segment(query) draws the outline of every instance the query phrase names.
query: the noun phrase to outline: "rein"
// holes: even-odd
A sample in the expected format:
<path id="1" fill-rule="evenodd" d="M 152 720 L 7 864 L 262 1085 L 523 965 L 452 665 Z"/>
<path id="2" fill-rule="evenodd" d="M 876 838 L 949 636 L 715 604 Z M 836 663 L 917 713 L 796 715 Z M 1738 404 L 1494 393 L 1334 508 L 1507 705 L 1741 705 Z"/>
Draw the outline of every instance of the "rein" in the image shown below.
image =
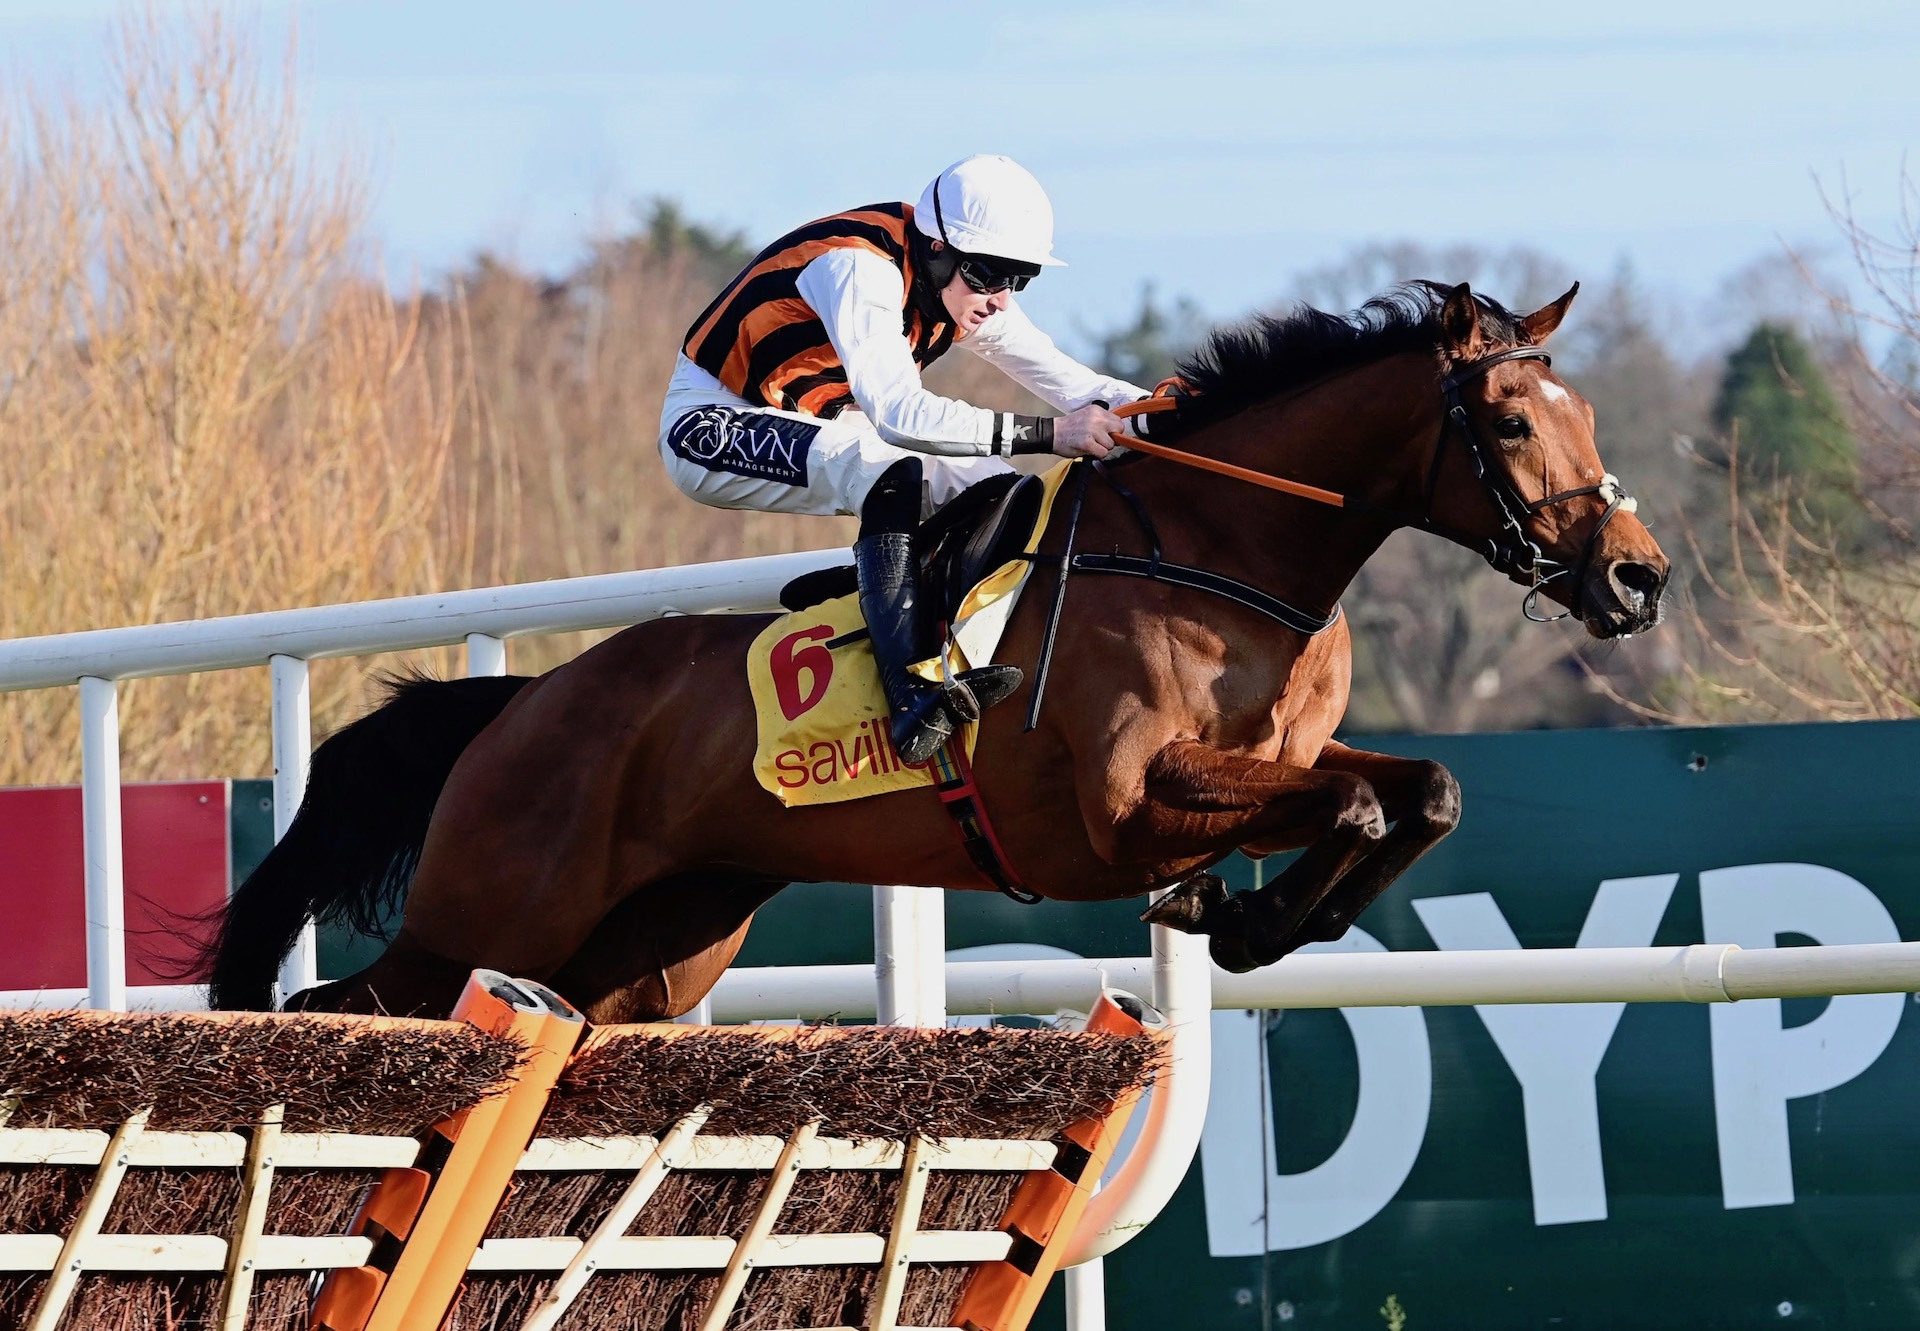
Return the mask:
<path id="1" fill-rule="evenodd" d="M 1271 475 L 1202 455 L 1179 450 L 1144 439 L 1115 434 L 1109 437 L 1125 448 L 1276 491 L 1339 508 L 1351 506 L 1349 497 L 1337 492 Z M 1114 414 L 1123 418 L 1177 411 L 1179 403 L 1171 398 L 1150 397 L 1114 409 Z"/>
<path id="2" fill-rule="evenodd" d="M 1504 472 L 1491 464 L 1489 449 L 1473 425 L 1460 390 L 1500 364 L 1524 359 L 1552 363 L 1549 353 L 1538 347 L 1515 347 L 1478 358 L 1453 371 L 1440 383 L 1445 413 L 1426 482 L 1423 514 L 1411 514 L 1374 503 L 1361 496 L 1343 494 L 1131 436 L 1112 435 L 1113 442 L 1129 450 L 1333 507 L 1378 513 L 1402 525 L 1429 531 L 1477 553 L 1497 572 L 1529 582 L 1522 613 L 1534 622 L 1551 622 L 1576 614 L 1585 596 L 1585 575 L 1604 529 L 1618 511 L 1634 512 L 1637 505 L 1610 472 L 1597 484 L 1555 492 L 1528 502 Z M 1486 538 L 1435 522 L 1433 501 L 1449 435 L 1459 433 L 1474 473 L 1500 516 L 1501 530 L 1497 536 Z M 1526 531 L 1526 520 L 1557 504 L 1595 493 L 1608 502 L 1573 566 L 1548 558 Z M 1548 617 L 1535 612 L 1539 596 L 1553 581 L 1571 579 L 1571 608 Z M 1116 408 L 1114 414 L 1123 418 L 1177 411 L 1179 403 L 1172 397 L 1152 397 Z"/>

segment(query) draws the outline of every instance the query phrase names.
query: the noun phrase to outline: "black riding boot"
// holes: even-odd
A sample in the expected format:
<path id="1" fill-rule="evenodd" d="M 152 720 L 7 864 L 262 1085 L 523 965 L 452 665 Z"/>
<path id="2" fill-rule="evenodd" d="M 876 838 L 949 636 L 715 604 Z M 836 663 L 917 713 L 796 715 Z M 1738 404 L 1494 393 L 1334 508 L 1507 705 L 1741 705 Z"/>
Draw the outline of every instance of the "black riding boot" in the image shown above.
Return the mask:
<path id="1" fill-rule="evenodd" d="M 911 534 L 919 519 L 922 472 L 918 459 L 902 459 L 882 474 L 862 508 L 862 534 L 853 546 L 861 611 L 867 624 L 883 690 L 893 715 L 891 737 L 904 763 L 926 762 L 964 723 L 977 720 L 982 709 L 1000 701 L 1017 689 L 1024 675 L 1016 666 L 988 666 L 964 672 L 950 681 L 932 682 L 911 674 L 907 667 L 934 654 L 938 647 L 920 604 L 918 564 Z"/>
<path id="2" fill-rule="evenodd" d="M 966 671 L 949 681 L 936 683 L 912 674 L 907 667 L 934 654 L 938 647 L 923 630 L 918 599 L 918 570 L 911 537 L 903 533 L 884 533 L 860 538 L 853 547 L 860 590 L 860 607 L 868 628 L 882 686 L 892 713 L 891 738 L 904 763 L 923 763 L 954 735 L 961 724 L 977 720 L 982 709 L 1001 701 L 1018 687 L 1024 677 L 1016 666 L 990 666 Z"/>

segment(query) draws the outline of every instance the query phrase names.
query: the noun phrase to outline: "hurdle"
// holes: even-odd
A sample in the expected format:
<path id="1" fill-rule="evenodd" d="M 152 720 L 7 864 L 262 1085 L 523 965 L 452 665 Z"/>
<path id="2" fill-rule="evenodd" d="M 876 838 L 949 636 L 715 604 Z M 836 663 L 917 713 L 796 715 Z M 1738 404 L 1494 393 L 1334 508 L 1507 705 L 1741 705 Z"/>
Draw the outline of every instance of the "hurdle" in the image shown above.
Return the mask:
<path id="1" fill-rule="evenodd" d="M 10 1098 L 0 1112 L 0 1208 L 62 1231 L 0 1233 L 0 1320 L 32 1330 L 152 1317 L 178 1297 L 173 1290 L 140 1289 L 140 1280 L 189 1281 L 222 1331 L 241 1331 L 255 1312 L 269 1324 L 299 1315 L 311 1273 L 387 1273 L 396 1240 L 440 1241 L 393 1201 L 468 1179 L 501 1123 L 541 1094 L 541 1075 L 557 1049 L 542 1027 L 548 1015 L 502 977 L 483 972 L 470 981 L 458 1021 L 246 1014 L 131 1014 L 39 1012 L 5 1014 Z M 382 1094 L 381 1123 L 364 1121 L 338 1086 L 405 1070 L 413 1089 Z M 326 1218 L 376 1178 L 390 1199 L 374 1225 L 333 1226 Z M 242 1112 L 235 1101 L 261 1098 L 260 1069 L 275 1070 L 269 1104 Z M 94 1123 L 111 1110 L 115 1127 L 17 1125 L 12 1118 Z M 227 1088 L 210 1084 L 209 1075 L 225 1071 L 238 1079 Z M 77 1208 L 64 1200 L 84 1180 Z M 162 1129 L 160 1117 L 185 1121 Z"/>
<path id="2" fill-rule="evenodd" d="M 0 1232 L 0 1321 L 32 1330 L 187 1319 L 231 1331 L 401 1331 L 453 1322 L 480 1331 L 542 1331 L 614 1320 L 720 1331 L 746 1308 L 799 1328 L 847 1323 L 867 1331 L 952 1325 L 1023 1331 L 1162 1052 L 1159 1017 L 1134 998 L 1108 991 L 1074 1031 L 617 1025 L 586 1032 L 578 1014 L 540 986 L 484 971 L 474 973 L 450 1022 L 305 1014 L 7 1013 L 3 1075 L 28 1126 L 0 1125 L 0 1230 L 26 1225 L 55 1232 Z M 329 1221 L 344 1194 L 324 1174 L 371 1182 L 348 1224 Z M 387 1131 L 340 1131 L 369 1111 Z"/>

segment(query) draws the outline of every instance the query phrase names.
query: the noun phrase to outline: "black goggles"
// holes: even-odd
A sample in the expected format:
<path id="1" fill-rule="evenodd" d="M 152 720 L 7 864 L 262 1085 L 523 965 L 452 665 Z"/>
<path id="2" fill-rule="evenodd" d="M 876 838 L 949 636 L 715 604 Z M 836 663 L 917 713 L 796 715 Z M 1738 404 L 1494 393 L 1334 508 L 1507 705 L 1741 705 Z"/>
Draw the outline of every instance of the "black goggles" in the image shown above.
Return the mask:
<path id="1" fill-rule="evenodd" d="M 1002 268 L 994 260 L 970 255 L 959 259 L 957 270 L 962 279 L 974 293 L 991 294 L 1007 291 L 1023 291 L 1035 275 L 1028 271 L 1013 272 Z"/>

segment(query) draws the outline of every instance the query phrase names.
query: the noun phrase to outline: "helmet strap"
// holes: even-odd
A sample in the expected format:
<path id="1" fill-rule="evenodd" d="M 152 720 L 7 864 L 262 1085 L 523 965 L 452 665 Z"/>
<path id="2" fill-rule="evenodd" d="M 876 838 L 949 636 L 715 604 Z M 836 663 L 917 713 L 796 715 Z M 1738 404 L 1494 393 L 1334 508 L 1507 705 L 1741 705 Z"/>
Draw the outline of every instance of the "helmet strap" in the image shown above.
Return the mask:
<path id="1" fill-rule="evenodd" d="M 941 188 L 945 175 L 944 171 L 935 180 L 932 190 L 937 229 L 941 240 L 947 251 L 951 252 L 956 248 L 947 233 L 944 222 L 944 216 L 941 195 Z"/>
<path id="2" fill-rule="evenodd" d="M 951 322 L 951 316 L 946 309 L 940 293 L 955 276 L 962 254 L 949 243 L 935 253 L 933 239 L 916 227 L 908 227 L 913 267 L 913 295 L 923 316 L 933 322 Z"/>

